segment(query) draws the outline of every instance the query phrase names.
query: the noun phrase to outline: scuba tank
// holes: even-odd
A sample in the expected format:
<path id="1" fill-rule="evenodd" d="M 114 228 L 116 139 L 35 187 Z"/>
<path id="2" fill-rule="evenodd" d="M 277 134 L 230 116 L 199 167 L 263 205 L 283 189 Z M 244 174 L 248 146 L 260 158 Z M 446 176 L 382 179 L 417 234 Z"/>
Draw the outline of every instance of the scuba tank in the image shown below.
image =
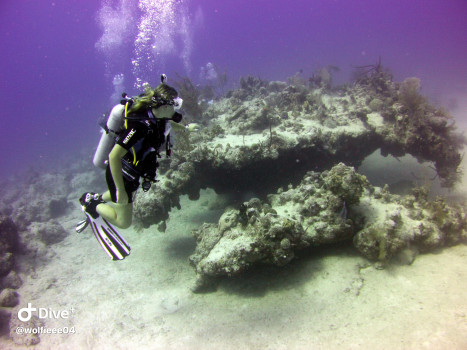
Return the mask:
<path id="1" fill-rule="evenodd" d="M 107 122 L 101 125 L 103 129 L 102 135 L 93 158 L 93 164 L 97 167 L 104 169 L 106 168 L 108 161 L 108 156 L 114 145 L 116 137 L 121 130 L 123 126 L 124 122 L 124 114 L 125 106 L 121 104 L 117 104 L 111 111 L 108 117 Z"/>
<path id="2" fill-rule="evenodd" d="M 99 123 L 103 130 L 102 135 L 94 155 L 93 164 L 97 167 L 104 169 L 107 167 L 109 154 L 115 144 L 115 140 L 120 132 L 124 127 L 125 119 L 131 120 L 132 118 L 126 115 L 127 109 L 133 104 L 133 99 L 125 93 L 122 94 L 122 99 L 118 105 L 114 106 L 106 120 L 104 117 Z M 174 107 L 175 114 L 171 119 L 178 124 L 182 119 L 182 114 L 179 112 L 184 101 L 178 97 L 171 103 Z M 170 124 L 168 123 L 164 135 L 166 142 L 166 148 L 167 156 L 170 156 L 170 144 Z M 167 76 L 163 73 L 161 76 L 161 83 L 167 83 Z M 150 116 L 146 119 L 136 118 L 136 120 L 150 120 L 154 117 L 149 110 Z"/>

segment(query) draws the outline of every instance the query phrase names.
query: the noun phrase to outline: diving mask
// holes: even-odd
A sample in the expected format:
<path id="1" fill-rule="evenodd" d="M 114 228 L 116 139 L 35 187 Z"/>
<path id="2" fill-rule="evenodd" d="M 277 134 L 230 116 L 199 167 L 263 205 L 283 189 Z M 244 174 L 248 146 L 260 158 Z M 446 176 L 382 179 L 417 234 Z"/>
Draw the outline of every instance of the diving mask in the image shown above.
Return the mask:
<path id="1" fill-rule="evenodd" d="M 173 99 L 167 99 L 163 97 L 155 96 L 153 96 L 152 99 L 153 107 L 157 108 L 164 105 L 168 105 L 173 106 L 176 112 L 180 110 L 182 106 L 184 100 L 179 97 L 177 97 Z"/>
<path id="2" fill-rule="evenodd" d="M 183 99 L 179 97 L 178 97 L 174 99 L 173 98 L 173 102 L 174 110 L 177 112 L 181 110 L 183 102 Z"/>
<path id="3" fill-rule="evenodd" d="M 166 114 L 168 111 L 161 112 L 164 114 L 155 114 L 153 110 L 153 108 L 148 109 L 148 114 L 150 118 L 150 120 L 171 120 L 175 122 L 176 123 L 180 123 L 183 118 L 183 116 L 179 111 L 178 113 L 174 105 L 171 105 L 173 108 L 171 112 L 172 112 L 170 118 L 169 115 L 170 114 Z M 156 109 L 160 108 L 164 106 L 170 106 L 170 105 L 166 104 L 156 108 Z"/>

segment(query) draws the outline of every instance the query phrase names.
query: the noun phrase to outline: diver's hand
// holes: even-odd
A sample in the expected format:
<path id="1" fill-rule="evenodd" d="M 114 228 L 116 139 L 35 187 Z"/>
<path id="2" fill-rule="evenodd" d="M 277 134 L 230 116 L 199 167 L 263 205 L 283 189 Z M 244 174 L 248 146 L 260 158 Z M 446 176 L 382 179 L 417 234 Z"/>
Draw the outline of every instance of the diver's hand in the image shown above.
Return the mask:
<path id="1" fill-rule="evenodd" d="M 127 204 L 129 201 L 128 195 L 124 189 L 120 190 L 118 188 L 116 193 L 117 195 L 117 203 L 120 204 Z"/>
<path id="2" fill-rule="evenodd" d="M 186 125 L 186 131 L 190 132 L 194 132 L 199 131 L 200 127 L 199 124 L 195 123 L 191 123 Z"/>

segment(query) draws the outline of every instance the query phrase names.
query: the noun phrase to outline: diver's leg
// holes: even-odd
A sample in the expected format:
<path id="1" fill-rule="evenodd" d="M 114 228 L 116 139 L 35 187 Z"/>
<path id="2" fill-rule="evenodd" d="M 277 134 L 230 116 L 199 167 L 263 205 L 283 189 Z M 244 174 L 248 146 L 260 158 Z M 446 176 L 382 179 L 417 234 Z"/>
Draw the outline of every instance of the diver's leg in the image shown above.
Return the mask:
<path id="1" fill-rule="evenodd" d="M 110 191 L 108 191 L 102 194 L 102 199 L 106 202 L 111 202 L 112 200 L 111 196 Z"/>
<path id="2" fill-rule="evenodd" d="M 131 225 L 133 208 L 132 203 L 121 204 L 117 203 L 116 188 L 114 181 L 111 175 L 110 167 L 108 166 L 106 170 L 106 182 L 109 190 L 102 195 L 102 199 L 107 202 L 111 203 L 110 205 L 105 203 L 99 204 L 96 209 L 98 213 L 112 224 L 121 228 L 127 228 Z M 134 188 L 135 183 L 127 183 L 125 180 L 125 188 L 127 192 L 128 198 L 132 198 L 133 194 L 140 182 L 136 182 L 136 188 Z"/>
<path id="3" fill-rule="evenodd" d="M 132 224 L 133 208 L 133 203 L 121 204 L 115 203 L 114 208 L 117 214 L 117 225 L 122 228 L 128 228 Z"/>
<path id="4" fill-rule="evenodd" d="M 96 207 L 97 213 L 107 220 L 112 224 L 120 228 L 126 229 L 131 225 L 132 221 L 132 215 L 133 207 L 131 203 L 125 204 L 112 203 L 112 205 L 106 204 L 100 204 Z"/>

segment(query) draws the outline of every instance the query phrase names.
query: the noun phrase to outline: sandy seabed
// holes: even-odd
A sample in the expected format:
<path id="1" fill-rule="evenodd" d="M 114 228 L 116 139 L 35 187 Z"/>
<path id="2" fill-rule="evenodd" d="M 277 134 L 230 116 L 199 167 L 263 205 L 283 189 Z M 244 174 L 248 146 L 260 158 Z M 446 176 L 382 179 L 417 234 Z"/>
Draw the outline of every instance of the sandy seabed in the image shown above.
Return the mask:
<path id="1" fill-rule="evenodd" d="M 122 230 L 123 234 L 132 245 L 132 253 L 125 261 L 110 262 L 88 229 L 81 234 L 73 234 L 61 243 L 50 247 L 51 262 L 22 274 L 25 283 L 20 290 L 22 307 L 29 302 L 36 307 L 73 311 L 68 319 L 45 319 L 45 327 L 73 327 L 76 333 L 65 335 L 42 334 L 40 344 L 30 348 L 43 349 L 467 349 L 467 247 L 463 245 L 447 248 L 433 254 L 419 255 L 412 265 L 392 265 L 384 270 L 377 270 L 350 247 L 335 247 L 305 254 L 283 269 L 269 267 L 259 268 L 239 277 L 221 280 L 216 292 L 194 295 L 190 290 L 196 277 L 187 259 L 196 246 L 190 231 L 206 221 L 216 221 L 221 211 L 210 209 L 217 196 L 208 189 L 196 203 L 182 197 L 182 209 L 173 211 L 165 233 L 159 232 L 154 226 L 141 232 Z M 0 339 L 0 349 L 20 349 L 5 336 Z M 77 215 L 70 215 L 63 223 L 66 229 L 73 230 Z"/>
<path id="2" fill-rule="evenodd" d="M 93 237 L 90 227 L 80 234 L 74 233 L 74 226 L 82 214 L 75 199 L 75 210 L 60 221 L 70 234 L 65 240 L 48 248 L 47 256 L 42 260 L 20 262 L 20 275 L 24 282 L 19 292 L 22 301 L 15 311 L 31 302 L 32 307 L 71 312 L 69 318 L 45 318 L 43 327 L 49 329 L 68 327 L 72 334 L 42 334 L 40 343 L 28 349 L 278 349 L 467 349 L 467 245 L 459 245 L 428 254 L 419 255 L 411 265 L 393 262 L 385 270 L 378 270 L 350 246 L 329 247 L 299 253 L 299 258 L 283 268 L 262 267 L 233 278 L 220 280 L 217 291 L 195 295 L 190 289 L 195 281 L 195 273 L 188 260 L 196 243 L 190 232 L 205 222 L 216 222 L 222 213 L 223 199 L 211 190 L 203 190 L 197 202 L 181 197 L 181 210 L 173 209 L 165 232 L 158 232 L 156 224 L 140 232 L 130 229 L 120 231 L 132 247 L 132 254 L 123 261 L 111 262 Z M 423 174 L 427 167 L 421 169 L 414 159 L 381 160 L 374 154 L 359 170 L 366 173 L 371 182 L 388 182 L 391 171 Z M 13 343 L 5 334 L 0 339 L 0 349 L 27 349 Z M 467 186 L 463 185 L 452 196 L 467 198 Z M 467 183 L 465 174 L 463 184 Z"/>

